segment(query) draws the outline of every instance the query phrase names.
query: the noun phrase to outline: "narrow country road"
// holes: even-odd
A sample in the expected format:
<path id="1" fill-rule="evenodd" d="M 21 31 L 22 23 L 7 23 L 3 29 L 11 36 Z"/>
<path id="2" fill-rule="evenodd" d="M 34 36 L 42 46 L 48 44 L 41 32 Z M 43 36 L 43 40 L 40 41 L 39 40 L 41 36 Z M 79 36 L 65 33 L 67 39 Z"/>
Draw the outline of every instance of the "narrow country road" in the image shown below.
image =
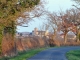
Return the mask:
<path id="1" fill-rule="evenodd" d="M 66 55 L 65 57 L 66 52 L 70 51 L 71 50 L 76 50 L 80 49 L 80 46 L 71 46 L 67 47 L 63 47 L 55 48 L 51 48 L 41 52 L 30 58 L 27 60 L 67 60 Z"/>

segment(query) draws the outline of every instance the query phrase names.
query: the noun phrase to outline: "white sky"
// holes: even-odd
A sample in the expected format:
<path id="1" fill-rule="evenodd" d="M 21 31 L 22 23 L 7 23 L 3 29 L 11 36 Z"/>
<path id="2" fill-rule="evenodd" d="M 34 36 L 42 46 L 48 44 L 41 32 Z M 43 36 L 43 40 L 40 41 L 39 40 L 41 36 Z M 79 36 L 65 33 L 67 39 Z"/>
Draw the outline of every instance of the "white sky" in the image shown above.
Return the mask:
<path id="1" fill-rule="evenodd" d="M 45 6 L 47 9 L 48 10 L 52 12 L 54 11 L 55 12 L 59 12 L 60 10 L 65 11 L 67 9 L 73 8 L 73 6 L 71 5 L 75 4 L 73 1 L 69 0 L 44 0 L 48 2 L 47 3 Z M 37 20 L 30 22 L 28 27 L 24 27 L 18 26 L 17 31 L 20 32 L 32 32 L 32 31 L 36 26 L 38 28 L 42 23 L 42 21 L 40 20 Z"/>

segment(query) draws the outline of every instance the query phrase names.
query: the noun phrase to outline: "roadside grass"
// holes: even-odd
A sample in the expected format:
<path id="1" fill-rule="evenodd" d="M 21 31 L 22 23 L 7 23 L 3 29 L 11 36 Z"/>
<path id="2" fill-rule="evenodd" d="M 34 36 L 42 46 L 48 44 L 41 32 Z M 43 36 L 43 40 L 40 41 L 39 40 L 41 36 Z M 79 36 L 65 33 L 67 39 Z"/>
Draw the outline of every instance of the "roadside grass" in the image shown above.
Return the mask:
<path id="1" fill-rule="evenodd" d="M 68 60 L 80 60 L 80 50 L 73 50 L 75 51 L 71 51 L 67 52 L 66 56 Z"/>
<path id="2" fill-rule="evenodd" d="M 13 57 L 9 58 L 7 57 L 0 58 L 0 60 L 26 60 L 31 57 L 40 52 L 49 48 L 51 47 L 47 47 L 45 48 L 40 48 L 29 50 L 30 51 L 19 52 L 18 56 Z"/>

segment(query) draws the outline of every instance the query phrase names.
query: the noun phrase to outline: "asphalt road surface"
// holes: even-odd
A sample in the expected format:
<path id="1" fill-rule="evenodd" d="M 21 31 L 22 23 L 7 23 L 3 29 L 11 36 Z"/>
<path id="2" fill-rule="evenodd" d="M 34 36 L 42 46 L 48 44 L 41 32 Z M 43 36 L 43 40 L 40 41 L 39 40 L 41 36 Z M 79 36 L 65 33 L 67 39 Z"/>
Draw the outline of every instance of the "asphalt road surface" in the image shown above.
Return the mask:
<path id="1" fill-rule="evenodd" d="M 55 48 L 51 48 L 41 52 L 30 58 L 27 60 L 67 60 L 66 55 L 65 57 L 66 52 L 70 51 L 71 50 L 78 50 L 79 49 L 80 51 L 80 46 L 70 46 L 68 47 L 63 47 Z"/>

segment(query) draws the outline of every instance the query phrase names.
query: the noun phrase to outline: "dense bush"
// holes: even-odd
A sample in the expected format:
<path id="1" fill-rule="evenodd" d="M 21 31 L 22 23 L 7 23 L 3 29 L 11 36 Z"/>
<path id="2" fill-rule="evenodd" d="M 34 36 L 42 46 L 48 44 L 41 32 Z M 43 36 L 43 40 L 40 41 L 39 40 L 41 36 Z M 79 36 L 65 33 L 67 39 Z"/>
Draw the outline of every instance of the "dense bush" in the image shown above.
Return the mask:
<path id="1" fill-rule="evenodd" d="M 17 49 L 18 51 L 22 51 L 30 49 L 38 48 L 42 47 L 49 46 L 48 41 L 48 40 L 43 39 L 39 37 L 23 37 L 25 38 L 18 37 L 20 38 L 15 38 L 17 39 L 16 42 Z"/>

